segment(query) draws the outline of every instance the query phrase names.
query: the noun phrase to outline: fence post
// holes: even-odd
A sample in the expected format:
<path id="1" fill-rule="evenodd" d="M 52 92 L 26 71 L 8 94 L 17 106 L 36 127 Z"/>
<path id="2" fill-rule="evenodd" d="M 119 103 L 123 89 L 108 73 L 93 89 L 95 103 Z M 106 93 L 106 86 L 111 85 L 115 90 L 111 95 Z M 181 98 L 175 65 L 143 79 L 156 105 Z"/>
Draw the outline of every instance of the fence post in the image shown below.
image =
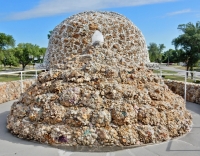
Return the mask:
<path id="1" fill-rule="evenodd" d="M 186 87 L 187 75 L 187 71 L 185 71 L 185 85 L 184 94 L 185 104 L 186 102 L 186 95 L 187 89 L 186 91 L 187 88 Z"/>
<path id="2" fill-rule="evenodd" d="M 22 76 L 23 72 L 21 70 L 20 74 L 21 72 L 21 93 L 23 93 L 23 74 Z"/>
<path id="3" fill-rule="evenodd" d="M 160 78 L 162 78 L 162 70 L 160 70 Z"/>
<path id="4" fill-rule="evenodd" d="M 50 77 L 52 75 L 52 71 L 51 68 L 49 69 Z"/>
<path id="5" fill-rule="evenodd" d="M 37 78 L 37 69 L 35 72 L 36 80 Z"/>

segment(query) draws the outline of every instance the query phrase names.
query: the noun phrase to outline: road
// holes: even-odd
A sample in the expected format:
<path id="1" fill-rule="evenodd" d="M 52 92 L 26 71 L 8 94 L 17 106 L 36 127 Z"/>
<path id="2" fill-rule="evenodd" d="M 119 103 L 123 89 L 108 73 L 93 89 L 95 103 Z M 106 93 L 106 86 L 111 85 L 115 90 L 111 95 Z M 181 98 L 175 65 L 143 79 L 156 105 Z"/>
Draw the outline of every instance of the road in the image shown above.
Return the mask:
<path id="1" fill-rule="evenodd" d="M 177 72 L 177 75 L 184 76 L 185 76 L 185 71 L 187 70 L 178 69 L 172 66 L 160 65 L 160 70 L 168 70 Z M 196 77 L 200 79 L 200 72 L 196 72 L 195 74 L 195 78 Z M 190 74 L 189 73 L 189 75 L 190 75 Z"/>

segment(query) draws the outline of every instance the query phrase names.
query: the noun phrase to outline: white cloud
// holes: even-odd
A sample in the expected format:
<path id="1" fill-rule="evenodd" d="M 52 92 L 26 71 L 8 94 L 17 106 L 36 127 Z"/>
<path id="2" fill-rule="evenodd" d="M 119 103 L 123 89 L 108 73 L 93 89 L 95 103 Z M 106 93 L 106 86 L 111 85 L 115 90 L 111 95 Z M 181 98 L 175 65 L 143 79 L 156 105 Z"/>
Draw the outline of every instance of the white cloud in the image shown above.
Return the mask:
<path id="1" fill-rule="evenodd" d="M 30 19 L 31 18 L 41 17 L 50 16 L 63 13 L 80 11 L 91 10 L 96 10 L 108 8 L 112 8 L 130 6 L 134 6 L 150 4 L 168 2 L 175 1 L 177 0 L 40 0 L 39 5 L 29 10 L 20 12 L 14 13 L 8 16 L 7 19 L 14 20 Z"/>
<path id="2" fill-rule="evenodd" d="M 176 12 L 167 13 L 167 16 L 173 16 L 181 14 L 190 13 L 191 11 L 191 9 L 184 9 L 186 10 L 174 11 Z"/>

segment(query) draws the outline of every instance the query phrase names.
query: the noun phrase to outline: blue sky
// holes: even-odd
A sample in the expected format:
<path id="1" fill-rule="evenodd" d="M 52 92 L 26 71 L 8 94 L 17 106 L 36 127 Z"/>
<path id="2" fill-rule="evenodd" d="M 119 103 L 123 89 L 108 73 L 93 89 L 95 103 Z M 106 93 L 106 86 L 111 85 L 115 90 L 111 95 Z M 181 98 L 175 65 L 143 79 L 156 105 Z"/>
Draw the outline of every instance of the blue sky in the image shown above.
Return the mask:
<path id="1" fill-rule="evenodd" d="M 117 12 L 129 18 L 142 32 L 146 40 L 148 46 L 150 42 L 154 42 L 158 44 L 164 44 L 166 47 L 165 51 L 170 48 L 174 49 L 174 46 L 170 44 L 173 39 L 179 36 L 182 32 L 176 28 L 180 24 L 185 24 L 189 22 L 195 23 L 200 20 L 200 0 L 0 0 L 0 32 L 2 32 L 13 36 L 16 41 L 16 44 L 21 43 L 30 43 L 39 45 L 41 47 L 48 47 L 48 40 L 47 35 L 49 31 L 54 29 L 54 27 L 68 17 L 74 14 L 84 11 L 94 10 L 105 11 L 112 11 Z"/>

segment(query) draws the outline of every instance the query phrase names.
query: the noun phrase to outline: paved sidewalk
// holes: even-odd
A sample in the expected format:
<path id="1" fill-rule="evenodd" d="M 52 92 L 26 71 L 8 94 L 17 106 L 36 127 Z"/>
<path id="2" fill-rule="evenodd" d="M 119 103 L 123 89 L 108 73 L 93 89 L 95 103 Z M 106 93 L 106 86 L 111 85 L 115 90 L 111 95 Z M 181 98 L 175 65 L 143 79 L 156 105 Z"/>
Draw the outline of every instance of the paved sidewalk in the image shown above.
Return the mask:
<path id="1" fill-rule="evenodd" d="M 74 152 L 66 150 L 59 149 L 45 145 L 20 139 L 12 135 L 7 131 L 6 126 L 6 118 L 8 114 L 13 101 L 11 101 L 0 105 L 0 156 L 57 156 L 200 156 L 200 105 L 188 102 L 187 103 L 187 109 L 192 113 L 193 119 L 193 127 L 190 133 L 178 139 L 171 140 L 166 142 L 155 145 L 151 145 L 135 148 L 117 151 L 115 152 Z"/>

